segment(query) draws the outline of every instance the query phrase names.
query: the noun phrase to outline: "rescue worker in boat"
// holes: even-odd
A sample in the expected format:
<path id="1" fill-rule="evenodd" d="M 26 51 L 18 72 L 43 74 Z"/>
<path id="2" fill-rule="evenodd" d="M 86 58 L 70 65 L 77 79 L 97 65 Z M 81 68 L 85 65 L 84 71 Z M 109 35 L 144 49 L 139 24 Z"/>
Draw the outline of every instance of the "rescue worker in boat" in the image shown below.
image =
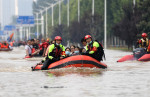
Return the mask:
<path id="1" fill-rule="evenodd" d="M 56 36 L 54 40 L 55 40 L 55 44 L 51 44 L 49 48 L 49 51 L 45 61 L 44 62 L 42 67 L 41 68 L 42 70 L 46 70 L 49 66 L 51 63 L 55 62 L 64 58 L 65 56 L 65 47 L 61 44 L 62 40 L 63 39 L 59 36 Z"/>
<path id="2" fill-rule="evenodd" d="M 88 55 L 94 58 L 99 61 L 102 61 L 102 58 L 104 54 L 103 54 L 101 50 L 103 50 L 103 47 L 100 45 L 101 44 L 96 41 L 93 41 L 91 36 L 90 35 L 86 35 L 84 39 L 85 39 L 87 43 L 86 47 L 86 51 L 85 55 Z M 84 54 L 84 53 L 83 52 L 83 54 Z"/>
<path id="3" fill-rule="evenodd" d="M 4 41 L 1 46 L 1 48 L 8 49 L 9 49 L 9 44 L 5 41 Z"/>
<path id="4" fill-rule="evenodd" d="M 40 45 L 39 46 L 40 50 L 39 55 L 45 57 L 45 53 L 47 48 L 49 45 L 45 40 L 46 39 L 41 39 L 42 44 Z"/>
<path id="5" fill-rule="evenodd" d="M 142 33 L 142 39 L 139 40 L 139 48 L 143 48 L 148 52 L 150 52 L 148 49 L 149 43 L 149 39 L 147 38 L 147 34 L 146 33 Z"/>

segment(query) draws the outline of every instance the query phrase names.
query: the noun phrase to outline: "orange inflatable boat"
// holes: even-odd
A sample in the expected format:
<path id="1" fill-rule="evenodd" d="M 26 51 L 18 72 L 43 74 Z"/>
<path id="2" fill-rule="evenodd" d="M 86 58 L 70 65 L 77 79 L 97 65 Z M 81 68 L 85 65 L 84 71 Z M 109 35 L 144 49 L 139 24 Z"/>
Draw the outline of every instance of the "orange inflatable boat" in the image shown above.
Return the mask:
<path id="1" fill-rule="evenodd" d="M 1 48 L 0 51 L 12 51 L 14 49 L 5 48 Z"/>
<path id="2" fill-rule="evenodd" d="M 57 69 L 61 68 L 76 67 L 83 67 L 96 68 L 100 68 L 104 69 L 107 68 L 107 65 L 101 62 L 100 62 L 93 58 L 88 56 L 82 55 L 75 55 L 77 56 L 72 56 L 61 60 L 53 63 L 49 65 L 48 69 Z M 32 68 L 33 72 L 35 70 L 41 70 L 41 67 L 44 65 L 40 64 L 42 65 L 37 65 L 33 67 Z"/>

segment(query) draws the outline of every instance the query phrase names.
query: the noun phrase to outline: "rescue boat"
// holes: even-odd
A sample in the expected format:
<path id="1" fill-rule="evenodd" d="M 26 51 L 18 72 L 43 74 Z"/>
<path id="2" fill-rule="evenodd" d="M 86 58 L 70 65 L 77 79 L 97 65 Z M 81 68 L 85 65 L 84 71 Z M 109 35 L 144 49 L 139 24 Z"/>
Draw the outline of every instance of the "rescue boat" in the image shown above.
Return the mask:
<path id="1" fill-rule="evenodd" d="M 139 57 L 138 61 L 150 61 L 150 54 L 147 54 L 143 55 L 140 59 Z"/>
<path id="2" fill-rule="evenodd" d="M 150 54 L 147 54 L 145 50 L 146 49 L 140 48 L 138 48 L 134 50 L 132 55 L 127 55 L 118 60 L 117 62 L 121 62 L 133 60 L 144 61 L 150 61 Z"/>
<path id="3" fill-rule="evenodd" d="M 107 68 L 107 65 L 101 62 L 100 62 L 93 58 L 89 56 L 83 55 L 75 55 L 77 56 L 73 56 L 60 60 L 49 65 L 48 69 L 57 69 L 62 68 L 77 67 L 81 67 L 96 68 L 100 68 L 104 69 Z M 41 70 L 41 68 L 43 65 L 42 63 L 41 65 L 37 65 L 32 67 L 33 72 L 34 71 L 37 70 Z"/>

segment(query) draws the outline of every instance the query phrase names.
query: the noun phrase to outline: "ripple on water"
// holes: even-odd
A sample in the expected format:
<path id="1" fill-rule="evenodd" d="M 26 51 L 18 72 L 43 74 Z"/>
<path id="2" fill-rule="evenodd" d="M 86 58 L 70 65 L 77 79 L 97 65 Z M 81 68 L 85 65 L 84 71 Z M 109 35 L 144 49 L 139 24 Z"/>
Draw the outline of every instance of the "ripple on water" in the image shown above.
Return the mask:
<path id="1" fill-rule="evenodd" d="M 15 49 L 11 52 L 1 52 L 0 57 L 0 77 L 1 75 L 0 82 L 0 97 L 149 97 L 150 83 L 150 76 L 149 78 L 150 72 L 150 62 L 146 62 L 130 61 L 121 63 L 117 63 L 116 60 L 125 55 L 131 54 L 131 52 L 124 52 L 120 51 L 106 50 L 106 56 L 107 60 L 103 62 L 108 65 L 108 69 L 105 70 L 93 68 L 94 69 L 84 68 L 72 68 L 60 69 L 44 71 L 36 71 L 32 72 L 30 67 L 40 61 L 40 59 L 30 60 L 24 60 L 23 58 L 25 54 L 24 48 L 13 48 Z"/>

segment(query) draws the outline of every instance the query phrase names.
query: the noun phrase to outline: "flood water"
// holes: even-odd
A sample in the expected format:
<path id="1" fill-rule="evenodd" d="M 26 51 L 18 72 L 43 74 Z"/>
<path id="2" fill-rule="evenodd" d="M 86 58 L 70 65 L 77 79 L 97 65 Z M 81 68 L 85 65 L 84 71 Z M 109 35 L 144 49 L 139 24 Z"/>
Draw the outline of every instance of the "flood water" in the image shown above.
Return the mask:
<path id="1" fill-rule="evenodd" d="M 39 61 L 35 59 L 36 60 L 27 60 L 23 59 L 25 52 L 23 46 L 22 48 L 14 48 L 14 50 L 10 52 L 0 52 L 0 97 L 150 97 L 149 95 L 150 87 L 150 62 L 143 62 L 131 61 L 120 63 L 115 62 L 120 58 L 125 55 L 132 54 L 131 52 L 116 51 L 112 50 L 107 50 L 106 53 L 106 61 L 104 61 L 108 66 L 109 67 L 105 70 L 97 69 L 89 69 L 73 68 L 56 70 L 48 71 L 31 71 L 31 66 L 35 65 Z"/>

